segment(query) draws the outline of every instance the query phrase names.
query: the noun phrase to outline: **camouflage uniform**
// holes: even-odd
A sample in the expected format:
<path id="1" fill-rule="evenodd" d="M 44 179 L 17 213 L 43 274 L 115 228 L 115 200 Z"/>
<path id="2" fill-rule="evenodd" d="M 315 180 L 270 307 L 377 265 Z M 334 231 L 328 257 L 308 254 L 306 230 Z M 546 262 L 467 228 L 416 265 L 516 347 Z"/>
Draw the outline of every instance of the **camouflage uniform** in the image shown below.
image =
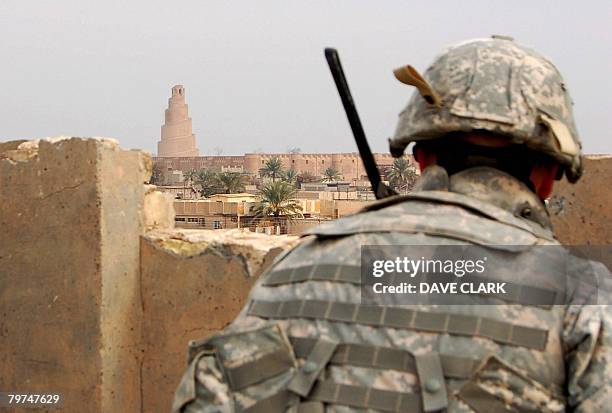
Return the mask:
<path id="1" fill-rule="evenodd" d="M 297 247 L 282 256 L 258 281 L 239 317 L 221 333 L 190 345 L 190 363 L 176 394 L 173 411 L 178 412 L 390 412 L 513 412 L 612 411 L 612 346 L 612 317 L 606 305 L 585 305 L 572 280 L 562 305 L 539 306 L 518 299 L 492 305 L 454 305 L 369 306 L 361 304 L 360 270 L 362 245 L 477 245 L 502 254 L 509 268 L 527 267 L 536 274 L 544 274 L 558 263 L 541 252 L 544 246 L 560 247 L 552 234 L 546 209 L 534 193 L 514 177 L 491 167 L 470 168 L 449 177 L 440 166 L 426 168 L 416 190 L 410 195 L 393 197 L 373 204 L 360 213 L 310 230 Z M 566 173 L 574 178 L 580 176 L 580 154 L 568 142 L 578 145 L 577 135 L 558 126 L 539 130 L 541 137 L 540 149 L 552 151 L 567 166 Z M 577 281 L 586 273 L 601 281 L 610 276 L 603 265 L 571 257 L 564 264 Z M 428 139 L 447 132 L 418 130 L 418 124 L 401 121 L 393 146 L 397 148 L 418 136 Z M 426 73 L 426 78 L 434 85 L 425 85 L 422 90 L 434 90 L 445 105 L 466 94 L 465 90 L 450 98 L 450 91 Z M 472 108 L 470 114 L 478 129 L 492 128 L 482 122 L 493 122 L 497 132 L 504 133 L 508 119 L 485 120 Z M 420 110 L 437 117 L 448 116 L 422 104 L 417 95 L 402 116 L 412 116 Z M 475 46 L 468 43 L 468 53 L 485 53 L 490 41 Z M 517 113 L 516 127 L 524 120 L 525 136 L 512 138 L 526 140 L 538 134 L 527 135 L 526 116 Z M 609 296 L 601 289 L 598 301 L 607 303 Z M 551 138 L 564 142 L 565 148 L 550 144 Z M 511 47 L 496 38 L 493 47 Z M 546 115 L 555 123 L 557 111 Z M 433 125 L 443 125 L 434 118 L 428 121 Z M 563 125 L 572 125 L 570 114 Z M 452 127 L 461 128 L 462 118 Z M 571 135 L 554 137 L 555 132 Z M 476 76 L 470 84 L 480 84 Z"/>

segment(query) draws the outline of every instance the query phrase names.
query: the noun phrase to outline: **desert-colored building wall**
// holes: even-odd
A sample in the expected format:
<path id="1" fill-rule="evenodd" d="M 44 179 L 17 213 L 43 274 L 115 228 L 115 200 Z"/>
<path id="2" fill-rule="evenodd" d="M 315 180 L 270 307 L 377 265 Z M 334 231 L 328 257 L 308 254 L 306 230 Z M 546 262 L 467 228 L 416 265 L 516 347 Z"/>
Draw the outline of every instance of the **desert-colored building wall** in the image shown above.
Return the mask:
<path id="1" fill-rule="evenodd" d="M 242 156 L 203 156 L 181 157 L 158 156 L 153 158 L 153 161 L 161 165 L 164 171 L 173 170 L 180 170 L 184 172 L 192 170 L 209 169 L 217 171 L 221 171 L 225 169 L 246 172 L 257 176 L 260 170 L 268 159 L 275 157 L 280 159 L 285 170 L 293 168 L 299 173 L 308 172 L 317 177 L 323 176 L 325 170 L 330 167 L 336 169 L 344 180 L 362 180 L 367 175 L 358 153 L 336 153 L 332 154 L 320 153 L 310 153 L 246 154 Z M 392 165 L 394 158 L 389 154 L 375 154 L 375 159 L 380 169 Z M 414 163 L 413 158 L 408 155 L 407 159 Z"/>
<path id="2" fill-rule="evenodd" d="M 336 219 L 359 212 L 363 208 L 369 203 L 365 201 L 355 200 L 345 200 L 339 199 L 333 200 L 322 199 L 320 202 L 320 216 L 323 217 Z"/>

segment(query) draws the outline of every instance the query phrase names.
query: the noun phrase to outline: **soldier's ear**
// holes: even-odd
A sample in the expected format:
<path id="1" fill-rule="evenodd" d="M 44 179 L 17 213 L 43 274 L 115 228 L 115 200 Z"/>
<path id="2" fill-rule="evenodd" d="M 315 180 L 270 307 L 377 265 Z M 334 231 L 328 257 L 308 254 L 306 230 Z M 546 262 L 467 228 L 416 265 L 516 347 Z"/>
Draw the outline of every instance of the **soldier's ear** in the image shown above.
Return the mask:
<path id="1" fill-rule="evenodd" d="M 437 157 L 436 153 L 429 150 L 422 145 L 417 143 L 413 149 L 413 155 L 415 159 L 419 165 L 421 171 L 425 170 L 428 166 L 433 165 L 437 163 Z"/>
<path id="2" fill-rule="evenodd" d="M 536 193 L 541 200 L 549 198 L 552 192 L 555 178 L 558 174 L 559 166 L 556 164 L 549 165 L 537 164 L 532 168 L 529 178 L 535 189 Z"/>

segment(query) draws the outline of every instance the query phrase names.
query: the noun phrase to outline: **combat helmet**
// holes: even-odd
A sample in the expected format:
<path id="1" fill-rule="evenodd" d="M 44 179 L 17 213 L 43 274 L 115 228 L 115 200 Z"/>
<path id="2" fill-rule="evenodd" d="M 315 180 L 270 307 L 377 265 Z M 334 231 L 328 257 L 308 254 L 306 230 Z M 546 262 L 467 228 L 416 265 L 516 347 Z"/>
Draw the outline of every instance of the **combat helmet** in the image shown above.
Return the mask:
<path id="1" fill-rule="evenodd" d="M 449 47 L 440 54 L 422 76 L 410 65 L 394 71 L 397 80 L 418 87 L 406 108 L 400 113 L 395 135 L 390 141 L 391 154 L 401 157 L 408 143 L 436 139 L 453 132 L 489 131 L 508 138 L 509 142 L 526 145 L 529 149 L 546 154 L 553 158 L 562 166 L 569 181 L 576 182 L 582 174 L 581 145 L 572 114 L 572 102 L 564 82 L 557 68 L 548 60 L 532 50 L 517 44 L 510 38 L 503 36 L 493 36 L 489 38 L 470 40 Z"/>

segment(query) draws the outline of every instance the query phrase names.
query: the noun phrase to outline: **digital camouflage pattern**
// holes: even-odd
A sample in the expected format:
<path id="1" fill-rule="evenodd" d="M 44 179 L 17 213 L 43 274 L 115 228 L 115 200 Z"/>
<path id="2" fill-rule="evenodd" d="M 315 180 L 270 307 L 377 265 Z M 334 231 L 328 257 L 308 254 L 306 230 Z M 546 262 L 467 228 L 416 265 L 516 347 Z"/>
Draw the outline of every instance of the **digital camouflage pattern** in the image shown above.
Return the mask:
<path id="1" fill-rule="evenodd" d="M 410 142 L 437 138 L 451 132 L 470 132 L 476 130 L 485 130 L 507 136 L 511 142 L 526 145 L 553 157 L 566 167 L 566 175 L 571 182 L 575 182 L 582 174 L 581 145 L 572 112 L 572 103 L 567 87 L 555 65 L 534 51 L 503 38 L 491 38 L 467 41 L 450 47 L 441 53 L 423 75 L 431 87 L 441 98 L 443 104 L 439 108 L 427 102 L 418 92 L 414 93 L 405 110 L 401 112 L 395 135 L 390 142 L 391 152 L 398 157 Z"/>
<path id="2" fill-rule="evenodd" d="M 510 412 L 612 412 L 612 327 L 610 273 L 604 265 L 569 256 L 553 237 L 547 212 L 539 198 L 522 183 L 508 174 L 489 167 L 470 168 L 449 177 L 444 169 L 433 164 L 424 171 L 413 193 L 384 199 L 369 206 L 360 213 L 309 230 L 298 246 L 277 259 L 274 265 L 258 280 L 239 316 L 219 334 L 190 345 L 190 363 L 176 391 L 173 412 L 194 413 L 240 412 L 251 413 L 285 412 L 294 413 L 424 412 L 444 411 L 461 413 Z M 571 182 L 581 175 L 580 145 L 572 115 L 570 98 L 556 67 L 536 53 L 504 38 L 471 40 L 446 50 L 427 71 L 419 89 L 434 105 L 415 95 L 401 116 L 391 150 L 397 156 L 411 140 L 434 139 L 456 131 L 488 130 L 557 158 Z M 501 258 L 498 272 L 508 279 L 528 279 L 530 291 L 542 287 L 557 290 L 549 277 L 561 273 L 566 281 L 562 304 L 548 306 L 508 299 L 487 305 L 476 295 L 470 305 L 421 304 L 376 306 L 361 304 L 361 278 L 350 271 L 360 267 L 363 246 L 478 246 Z M 584 305 L 594 293 L 601 305 Z"/>
<path id="3" fill-rule="evenodd" d="M 254 287 L 243 311 L 220 335 L 192 347 L 193 359 L 177 391 L 174 412 L 196 412 L 323 411 L 329 413 L 400 411 L 359 407 L 359 388 L 390 391 L 424 398 L 446 390 L 448 412 L 492 412 L 499 411 L 578 412 L 610 411 L 612 404 L 612 315 L 606 305 L 578 305 L 572 295 L 566 304 L 548 308 L 515 304 L 485 305 L 413 305 L 406 308 L 434 314 L 444 313 L 484 317 L 511 325 L 544 329 L 547 333 L 544 348 L 505 344 L 489 338 L 329 320 L 323 317 L 257 316 L 253 314 L 254 303 L 263 302 L 291 302 L 297 300 L 316 300 L 360 304 L 360 286 L 346 282 L 311 280 L 275 285 L 265 284 L 274 274 L 287 269 L 319 266 L 360 266 L 361 245 L 443 245 L 476 244 L 508 254 L 508 268 L 513 268 L 513 261 L 528 262 L 533 274 L 542 274 L 555 265 L 538 257 L 535 246 L 558 246 L 547 222 L 541 223 L 520 216 L 517 212 L 526 206 L 537 208 L 539 202 L 524 185 L 502 172 L 487 167 L 451 177 L 447 190 L 422 191 L 406 196 L 380 201 L 361 213 L 312 229 L 298 246 L 279 259 Z M 356 386 L 348 399 L 320 404 L 320 410 L 300 410 L 298 403 L 319 397 L 314 389 L 302 397 L 287 389 L 295 376 L 306 368 L 305 356 L 289 351 L 282 368 L 271 369 L 269 361 L 252 364 L 253 360 L 267 360 L 280 349 L 287 349 L 286 342 L 298 337 L 403 350 L 415 356 L 455 357 L 472 361 L 475 367 L 459 377 L 445 372 L 440 384 L 433 372 L 428 380 L 415 371 L 403 371 L 400 367 L 376 368 L 325 360 L 319 378 L 334 383 Z M 229 365 L 262 372 L 257 382 L 244 388 L 232 387 L 226 354 L 231 354 Z M 577 279 L 591 272 L 602 278 L 610 276 L 605 266 L 573 258 L 570 267 Z M 273 395 L 286 394 L 281 408 L 276 404 L 264 405 Z M 486 182 L 493 182 L 494 197 L 485 190 Z M 600 302 L 608 303 L 611 297 L 600 290 Z M 427 411 L 424 405 L 403 411 Z M 246 339 L 245 332 L 255 332 Z"/>

